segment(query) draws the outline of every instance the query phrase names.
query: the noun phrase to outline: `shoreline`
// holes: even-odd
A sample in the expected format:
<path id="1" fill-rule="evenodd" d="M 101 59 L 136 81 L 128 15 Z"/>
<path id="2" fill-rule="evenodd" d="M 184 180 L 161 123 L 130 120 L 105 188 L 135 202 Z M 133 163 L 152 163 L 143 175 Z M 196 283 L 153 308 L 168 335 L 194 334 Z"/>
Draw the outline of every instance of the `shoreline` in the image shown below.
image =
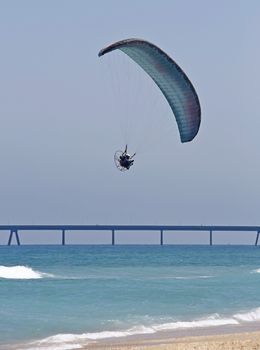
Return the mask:
<path id="1" fill-rule="evenodd" d="M 36 341 L 10 344 L 0 344 L 0 349 L 11 349 L 15 350 L 38 349 L 63 349 L 74 350 L 78 349 L 85 350 L 113 350 L 111 349 L 120 350 L 223 350 L 260 350 L 260 322 L 251 322 L 242 324 L 235 325 L 207 327 L 188 329 L 183 329 L 167 331 L 161 331 L 151 334 L 138 334 L 115 338 L 108 338 L 93 340 L 87 338 L 75 340 L 47 342 Z"/>
<path id="2" fill-rule="evenodd" d="M 128 350 L 132 349 L 136 350 L 140 349 L 167 350 L 196 350 L 221 349 L 234 350 L 238 349 L 256 350 L 260 349 L 260 322 L 251 322 L 248 324 L 232 325 L 224 326 L 208 327 L 193 329 L 186 329 L 170 331 L 162 331 L 151 334 L 143 334 L 135 335 L 119 338 L 102 339 L 82 347 L 81 350 L 98 349 L 103 349 Z M 222 347 L 218 347 L 218 343 L 220 343 Z M 245 342 L 247 344 L 243 347 Z"/>
<path id="3" fill-rule="evenodd" d="M 83 350 L 95 349 L 96 350 L 101 349 L 108 350 L 224 350 L 256 350 L 260 349 L 260 331 L 256 332 L 234 333 L 228 334 L 216 335 L 187 337 L 181 338 L 173 338 L 156 340 L 152 340 L 144 342 L 133 342 L 117 344 L 112 343 L 110 344 L 102 344 L 91 345 L 81 348 Z"/>

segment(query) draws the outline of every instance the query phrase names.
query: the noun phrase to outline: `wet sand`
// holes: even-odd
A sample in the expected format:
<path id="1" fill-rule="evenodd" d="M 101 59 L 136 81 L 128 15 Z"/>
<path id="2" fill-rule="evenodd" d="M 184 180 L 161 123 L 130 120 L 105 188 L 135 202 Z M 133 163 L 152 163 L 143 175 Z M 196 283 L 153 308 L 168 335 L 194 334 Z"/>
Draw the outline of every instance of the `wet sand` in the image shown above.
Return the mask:
<path id="1" fill-rule="evenodd" d="M 114 350 L 224 350 L 260 350 L 260 331 L 258 332 L 248 332 L 229 334 L 202 336 L 182 337 L 178 338 L 154 339 L 131 340 L 124 342 L 98 343 L 89 345 L 83 349 L 86 350 L 93 349 Z"/>
<path id="2" fill-rule="evenodd" d="M 159 332 L 155 334 L 131 336 L 130 337 L 113 339 L 106 339 L 91 343 L 81 349 L 88 350 L 137 350 L 260 350 L 260 322 L 255 322 L 253 323 L 238 325 L 231 325 L 218 327 L 186 330 L 182 330 L 167 332 Z"/>

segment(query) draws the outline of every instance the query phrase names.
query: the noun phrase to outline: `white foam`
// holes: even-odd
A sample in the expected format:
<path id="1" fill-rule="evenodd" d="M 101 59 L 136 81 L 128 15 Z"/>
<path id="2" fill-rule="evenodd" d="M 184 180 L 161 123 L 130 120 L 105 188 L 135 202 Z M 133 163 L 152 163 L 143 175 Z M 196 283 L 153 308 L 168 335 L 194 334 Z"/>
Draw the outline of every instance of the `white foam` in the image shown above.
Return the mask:
<path id="1" fill-rule="evenodd" d="M 126 337 L 127 336 L 145 334 L 151 334 L 162 331 L 166 331 L 182 329 L 187 329 L 202 328 L 232 325 L 238 325 L 244 322 L 255 322 L 260 320 L 260 308 L 258 308 L 248 312 L 235 314 L 230 317 L 222 317 L 218 314 L 214 314 L 207 317 L 190 321 L 177 321 L 147 326 L 142 325 L 133 327 L 129 329 L 120 331 L 106 331 L 77 334 L 59 334 L 28 344 L 25 350 L 61 350 L 80 349 L 88 344 L 102 339 Z"/>
<path id="2" fill-rule="evenodd" d="M 173 278 L 176 279 L 181 279 L 185 280 L 198 279 L 203 279 L 214 278 L 214 276 L 206 275 L 202 275 L 200 276 L 178 276 Z"/>
<path id="3" fill-rule="evenodd" d="M 37 279 L 49 277 L 54 277 L 53 275 L 37 271 L 32 269 L 32 268 L 25 266 L 21 266 L 17 265 L 19 266 L 0 266 L 0 278 L 11 279 Z"/>
<path id="4" fill-rule="evenodd" d="M 154 333 L 157 331 L 151 327 L 137 326 L 124 331 L 106 331 L 89 333 L 77 334 L 59 334 L 45 338 L 27 345 L 25 349 L 28 350 L 61 350 L 80 349 L 88 344 L 93 341 L 98 340 L 112 338 L 117 338 L 141 334 L 149 334 Z"/>
<path id="5" fill-rule="evenodd" d="M 20 348 L 19 350 L 23 350 L 21 349 L 28 350 L 67 350 L 82 349 L 83 345 L 77 344 L 60 344 L 56 345 L 50 344 L 46 346 L 37 346 Z"/>
<path id="6" fill-rule="evenodd" d="M 88 333 L 78 334 L 59 334 L 49 337 L 43 339 L 35 343 L 40 345 L 43 344 L 47 344 L 51 343 L 55 344 L 60 343 L 70 343 L 85 340 L 95 340 L 111 338 L 116 338 L 139 334 L 148 334 L 157 332 L 151 327 L 140 326 L 136 326 L 124 331 L 105 331 Z"/>
<path id="7" fill-rule="evenodd" d="M 255 309 L 245 313 L 238 313 L 234 315 L 234 318 L 238 320 L 238 321 L 247 322 L 255 322 L 260 321 L 260 308 L 256 308 L 258 309 Z"/>
<path id="8" fill-rule="evenodd" d="M 152 334 L 161 331 L 181 329 L 190 328 L 197 328 L 217 326 L 228 325 L 235 325 L 240 323 L 236 320 L 231 318 L 221 318 L 217 315 L 213 315 L 205 319 L 183 322 L 180 321 L 149 326 L 136 326 L 124 331 L 106 331 L 89 333 L 77 334 L 58 334 L 41 340 L 36 342 L 32 343 L 32 347 L 27 347 L 26 350 L 60 350 L 79 349 L 88 344 L 89 342 L 103 339 L 124 337 L 133 335 L 148 334 Z"/>
<path id="9" fill-rule="evenodd" d="M 240 323 L 236 320 L 232 318 L 221 318 L 217 317 L 211 317 L 204 319 L 197 320 L 191 321 L 182 321 L 167 323 L 159 325 L 153 327 L 156 331 L 171 330 L 183 329 L 198 328 L 211 327 L 229 325 L 236 325 Z"/>
<path id="10" fill-rule="evenodd" d="M 260 268 L 257 269 L 253 270 L 252 269 L 251 273 L 260 273 Z"/>
<path id="11" fill-rule="evenodd" d="M 136 326 L 125 331 L 106 331 L 95 333 L 86 333 L 85 335 L 87 339 L 94 340 L 110 338 L 126 337 L 127 336 L 142 334 L 151 334 L 156 332 L 156 330 L 151 327 L 140 326 Z"/>

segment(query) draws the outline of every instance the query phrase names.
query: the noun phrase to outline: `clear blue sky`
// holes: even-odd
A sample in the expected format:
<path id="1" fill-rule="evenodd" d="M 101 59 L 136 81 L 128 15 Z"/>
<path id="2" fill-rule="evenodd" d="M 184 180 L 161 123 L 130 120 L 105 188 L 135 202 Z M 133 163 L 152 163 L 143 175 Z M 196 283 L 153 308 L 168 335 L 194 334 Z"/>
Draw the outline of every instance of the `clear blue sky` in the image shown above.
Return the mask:
<path id="1" fill-rule="evenodd" d="M 241 1 L 186 1 L 121 1 L 55 1 L 1 0 L 0 5 L 1 80 L 0 87 L 0 224 L 207 224 L 260 225 L 260 192 L 259 179 L 260 169 L 259 62 L 260 4 L 259 0 Z M 182 67 L 193 83 L 198 93 L 202 109 L 202 124 L 197 138 L 189 144 L 180 144 L 177 128 L 166 102 L 160 95 L 158 89 L 139 72 L 138 84 L 132 79 L 135 73 L 131 65 L 124 72 L 125 61 L 121 65 L 119 56 L 97 58 L 98 51 L 109 43 L 131 37 L 146 39 L 160 46 Z M 113 153 L 124 146 L 120 120 L 130 113 L 131 127 L 140 130 L 143 149 L 137 156 L 135 166 L 126 174 L 119 173 L 113 163 Z M 147 121 L 143 130 L 135 125 L 147 117 L 157 121 L 156 127 L 150 127 Z M 118 94 L 109 77 L 116 72 L 122 95 Z M 133 141 L 128 147 L 136 147 Z M 126 78 L 130 71 L 131 79 Z"/>

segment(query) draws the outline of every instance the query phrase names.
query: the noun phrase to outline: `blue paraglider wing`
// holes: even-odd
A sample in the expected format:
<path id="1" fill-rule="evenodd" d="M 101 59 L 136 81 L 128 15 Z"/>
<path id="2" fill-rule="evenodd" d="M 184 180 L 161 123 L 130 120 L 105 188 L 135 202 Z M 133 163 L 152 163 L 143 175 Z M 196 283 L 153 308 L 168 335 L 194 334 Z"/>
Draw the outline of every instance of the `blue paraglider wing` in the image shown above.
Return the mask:
<path id="1" fill-rule="evenodd" d="M 128 39 L 119 41 L 103 49 L 99 52 L 99 56 L 103 55 L 117 49 L 121 50 L 137 63 L 154 81 L 163 93 L 171 108 L 175 116 L 179 130 L 180 136 L 182 142 L 189 142 L 195 137 L 199 130 L 201 118 L 201 110 L 199 100 L 196 92 L 192 84 L 186 75 L 178 65 L 164 52 L 160 48 L 149 42 L 139 39 Z"/>

